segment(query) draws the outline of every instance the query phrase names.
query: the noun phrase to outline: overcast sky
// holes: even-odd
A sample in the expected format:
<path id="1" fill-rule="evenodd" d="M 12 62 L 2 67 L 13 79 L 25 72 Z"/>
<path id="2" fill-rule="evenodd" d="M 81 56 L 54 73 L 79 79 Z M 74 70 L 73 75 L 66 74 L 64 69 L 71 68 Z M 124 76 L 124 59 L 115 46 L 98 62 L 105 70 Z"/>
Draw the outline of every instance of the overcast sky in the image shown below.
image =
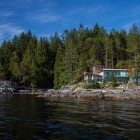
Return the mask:
<path id="1" fill-rule="evenodd" d="M 78 28 L 80 23 L 81 23 L 86 27 L 92 28 L 97 22 L 100 26 L 104 26 L 109 32 L 113 27 L 117 30 L 124 29 L 129 30 L 134 22 L 139 26 L 140 24 L 140 0 L 0 0 L 0 42 L 11 39 L 15 34 L 18 35 L 22 32 L 26 32 L 31 29 L 31 32 L 39 37 L 40 36 L 48 37 L 56 32 L 60 34 L 66 29 Z"/>

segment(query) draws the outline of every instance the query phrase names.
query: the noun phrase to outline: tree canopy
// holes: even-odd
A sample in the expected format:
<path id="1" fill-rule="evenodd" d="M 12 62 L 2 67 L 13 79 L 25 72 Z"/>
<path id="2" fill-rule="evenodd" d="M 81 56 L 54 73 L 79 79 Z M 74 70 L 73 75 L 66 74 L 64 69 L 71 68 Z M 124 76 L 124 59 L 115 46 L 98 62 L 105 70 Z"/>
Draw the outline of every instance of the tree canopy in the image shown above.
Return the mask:
<path id="1" fill-rule="evenodd" d="M 132 25 L 131 29 L 127 32 L 123 29 L 119 31 L 113 29 L 109 32 L 106 31 L 104 27 L 101 27 L 97 24 L 94 25 L 92 29 L 86 28 L 81 24 L 78 29 L 65 30 L 60 36 L 56 33 L 49 38 L 44 37 L 38 38 L 29 31 L 26 33 L 22 33 L 18 36 L 15 35 L 10 41 L 3 41 L 3 42 L 0 48 L 0 79 L 7 80 L 15 81 L 23 84 L 28 86 L 37 87 L 52 87 L 59 88 L 63 85 L 76 83 L 83 80 L 83 73 L 85 69 L 95 64 L 99 64 L 104 65 L 108 68 L 121 68 L 136 67 L 136 64 L 139 64 L 140 56 L 140 28 L 135 24 Z"/>

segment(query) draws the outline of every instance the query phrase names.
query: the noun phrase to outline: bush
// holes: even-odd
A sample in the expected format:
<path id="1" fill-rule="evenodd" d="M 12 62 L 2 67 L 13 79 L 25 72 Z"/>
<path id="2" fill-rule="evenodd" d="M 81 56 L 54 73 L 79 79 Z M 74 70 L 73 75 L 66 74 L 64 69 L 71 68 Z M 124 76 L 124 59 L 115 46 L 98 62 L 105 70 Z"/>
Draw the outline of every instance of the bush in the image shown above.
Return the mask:
<path id="1" fill-rule="evenodd" d="M 111 87 L 115 87 L 118 86 L 117 80 L 115 78 L 114 74 L 112 73 L 109 80 L 110 80 L 110 83 Z"/>
<path id="2" fill-rule="evenodd" d="M 87 85 L 86 88 L 89 89 L 97 89 L 101 88 L 100 84 L 96 81 L 94 80 L 89 80 Z"/>

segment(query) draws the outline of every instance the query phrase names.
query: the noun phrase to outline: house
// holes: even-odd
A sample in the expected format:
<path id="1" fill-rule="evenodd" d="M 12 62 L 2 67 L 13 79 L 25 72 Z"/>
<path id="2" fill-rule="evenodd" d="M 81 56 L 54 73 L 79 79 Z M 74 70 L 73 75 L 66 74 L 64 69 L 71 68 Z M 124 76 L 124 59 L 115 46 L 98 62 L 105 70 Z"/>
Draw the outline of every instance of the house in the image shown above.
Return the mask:
<path id="1" fill-rule="evenodd" d="M 1 80 L 0 81 L 0 87 L 11 87 L 11 81 Z"/>
<path id="2" fill-rule="evenodd" d="M 103 78 L 101 77 L 103 76 L 97 73 L 84 72 L 84 80 L 94 80 L 100 83 L 101 83 Z"/>
<path id="3" fill-rule="evenodd" d="M 103 65 L 94 65 L 92 68 L 92 72 L 98 73 L 104 69 L 107 68 Z"/>
<path id="4" fill-rule="evenodd" d="M 87 68 L 85 73 L 84 71 L 84 80 L 94 80 L 100 83 L 102 82 L 103 76 L 98 72 L 101 72 L 103 69 L 104 68 L 106 67 L 102 65 L 94 65 L 94 66 L 90 68 L 89 67 L 87 72 Z"/>
<path id="5" fill-rule="evenodd" d="M 0 92 L 4 91 L 8 91 L 10 89 L 11 91 L 11 82 L 10 81 L 0 80 Z"/>
<path id="6" fill-rule="evenodd" d="M 118 83 L 127 83 L 129 81 L 128 70 L 126 69 L 104 69 L 98 74 L 102 75 L 103 79 L 104 82 L 107 83 L 110 81 L 110 76 L 113 74 Z"/>
<path id="7" fill-rule="evenodd" d="M 108 69 L 104 67 L 106 66 L 100 65 L 96 65 L 92 67 L 91 72 L 85 72 L 84 75 L 84 80 L 95 80 L 101 83 L 104 81 L 104 82 L 108 83 L 110 80 L 110 76 L 113 74 L 117 81 L 117 82 L 121 83 L 125 83 L 123 82 L 127 83 L 129 80 L 128 70 L 126 69 Z"/>

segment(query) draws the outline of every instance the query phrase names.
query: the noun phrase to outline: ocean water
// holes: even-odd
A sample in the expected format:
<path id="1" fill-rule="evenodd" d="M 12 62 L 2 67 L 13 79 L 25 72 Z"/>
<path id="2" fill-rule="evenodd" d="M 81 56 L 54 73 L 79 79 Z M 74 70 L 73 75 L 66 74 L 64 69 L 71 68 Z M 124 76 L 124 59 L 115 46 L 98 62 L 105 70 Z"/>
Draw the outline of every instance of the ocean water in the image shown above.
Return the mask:
<path id="1" fill-rule="evenodd" d="M 140 100 L 123 100 L 117 101 L 77 99 L 50 99 L 38 98 L 33 95 L 11 95 L 1 94 L 0 97 L 0 140 L 140 140 Z"/>

